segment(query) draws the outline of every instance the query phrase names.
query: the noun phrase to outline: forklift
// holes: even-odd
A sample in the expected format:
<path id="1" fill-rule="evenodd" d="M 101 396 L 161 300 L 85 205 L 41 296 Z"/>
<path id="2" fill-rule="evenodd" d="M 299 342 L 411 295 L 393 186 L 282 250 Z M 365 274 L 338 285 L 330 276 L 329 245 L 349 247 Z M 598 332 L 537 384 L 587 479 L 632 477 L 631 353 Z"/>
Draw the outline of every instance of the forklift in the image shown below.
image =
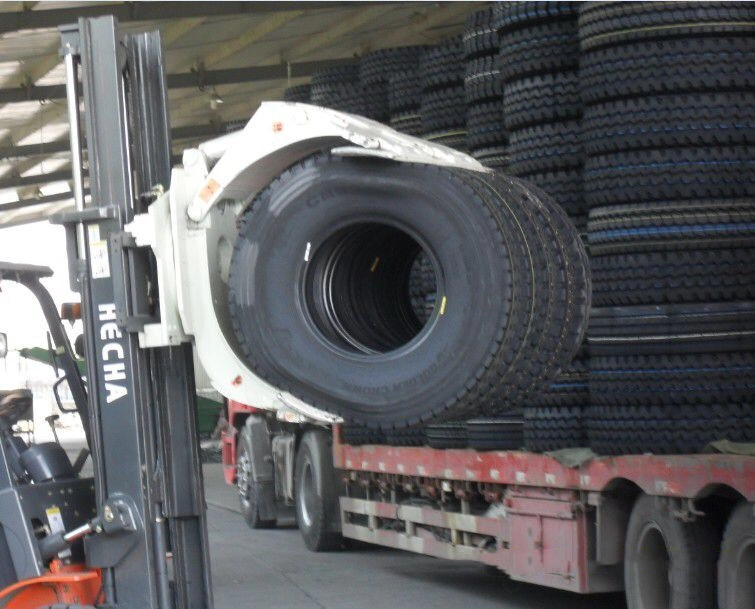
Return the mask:
<path id="1" fill-rule="evenodd" d="M 196 401 L 192 348 L 188 343 L 150 348 L 140 348 L 137 332 L 160 317 L 155 260 L 146 248 L 137 248 L 123 227 L 137 214 L 144 212 L 170 181 L 171 151 L 164 59 L 159 31 L 119 36 L 113 17 L 99 17 L 60 28 L 66 75 L 68 117 L 70 125 L 75 209 L 50 219 L 66 228 L 71 288 L 80 294 L 86 358 L 86 379 L 82 378 L 54 302 L 40 281 L 51 273 L 46 267 L 0 263 L 0 280 L 18 282 L 31 290 L 41 304 L 54 345 L 55 359 L 62 368 L 84 428 L 88 448 L 73 462 L 58 442 L 27 443 L 16 424 L 29 417 L 33 402 L 27 389 L 0 392 L 0 606 L 6 609 L 75 608 L 144 609 L 206 609 L 212 606 L 205 506 L 196 421 Z M 89 173 L 92 204 L 85 206 L 82 183 L 85 164 Z M 82 466 L 91 454 L 93 477 L 82 477 Z"/>

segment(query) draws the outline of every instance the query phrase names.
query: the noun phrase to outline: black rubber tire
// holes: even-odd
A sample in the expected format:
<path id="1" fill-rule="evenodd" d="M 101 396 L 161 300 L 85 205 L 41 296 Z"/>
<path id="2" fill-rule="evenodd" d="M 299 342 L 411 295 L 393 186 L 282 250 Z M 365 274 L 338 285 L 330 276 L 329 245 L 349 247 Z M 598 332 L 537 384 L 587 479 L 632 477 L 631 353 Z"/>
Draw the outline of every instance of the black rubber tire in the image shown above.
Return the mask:
<path id="1" fill-rule="evenodd" d="M 741 301 L 669 305 L 594 307 L 591 312 L 589 331 L 591 336 L 600 336 L 604 335 L 633 337 L 643 333 L 661 335 L 667 335 L 681 333 L 705 333 L 741 331 L 755 327 L 755 302 Z"/>
<path id="2" fill-rule="evenodd" d="M 545 452 L 558 450 L 566 448 L 582 447 L 586 445 L 586 438 L 583 417 L 584 404 L 578 406 L 530 407 L 524 409 L 524 445 L 527 450 L 538 452 Z"/>
<path id="3" fill-rule="evenodd" d="M 338 66 L 317 71 L 312 76 L 310 85 L 314 88 L 320 86 L 339 86 L 348 83 L 352 83 L 359 82 L 359 63 L 355 63 Z"/>
<path id="4" fill-rule="evenodd" d="M 347 83 L 325 85 L 313 85 L 311 91 L 311 103 L 317 105 L 341 111 L 363 116 L 368 113 L 368 109 L 361 84 L 357 82 L 349 82 Z"/>
<path id="5" fill-rule="evenodd" d="M 532 174 L 527 175 L 526 180 L 547 192 L 565 211 L 581 233 L 585 231 L 587 224 L 587 208 L 584 202 L 582 179 L 582 171 L 578 169 Z"/>
<path id="6" fill-rule="evenodd" d="M 331 551 L 340 548 L 342 541 L 340 530 L 340 510 L 338 502 L 339 488 L 331 454 L 331 438 L 329 433 L 323 430 L 309 430 L 303 434 L 297 450 L 294 477 L 296 514 L 297 524 L 307 548 L 312 552 Z"/>
<path id="7" fill-rule="evenodd" d="M 360 445 L 375 444 L 383 444 L 385 439 L 384 435 L 380 430 L 372 429 L 363 426 L 345 423 L 341 427 L 341 439 L 344 444 L 356 446 Z"/>
<path id="8" fill-rule="evenodd" d="M 470 151 L 470 155 L 480 162 L 484 166 L 506 173 L 507 171 L 509 160 L 507 145 L 500 145 L 483 148 L 480 148 Z"/>
<path id="9" fill-rule="evenodd" d="M 460 84 L 456 86 L 423 93 L 421 101 L 420 112 L 424 134 L 438 131 L 457 130 L 465 130 L 466 118 L 466 109 L 464 86 Z"/>
<path id="10" fill-rule="evenodd" d="M 601 207 L 591 210 L 588 224 L 590 251 L 593 256 L 638 252 L 714 248 L 755 248 L 755 202 L 747 199 L 707 201 L 678 201 Z"/>
<path id="11" fill-rule="evenodd" d="M 411 71 L 417 72 L 421 56 L 429 47 L 417 45 L 413 46 L 394 47 L 373 51 L 364 55 L 361 59 L 359 65 L 359 78 L 364 85 L 386 85 L 391 74 L 398 72 Z"/>
<path id="12" fill-rule="evenodd" d="M 755 7 L 746 2 L 671 2 L 667 3 L 631 2 L 586 2 L 580 5 L 579 23 L 581 43 L 584 50 L 600 47 L 624 44 L 631 41 L 661 39 L 680 37 L 693 37 L 734 32 L 752 33 L 755 20 Z"/>
<path id="13" fill-rule="evenodd" d="M 579 89 L 579 79 L 577 71 L 561 71 L 554 74 L 543 74 L 514 81 L 504 86 L 503 109 L 507 128 L 511 131 L 545 123 L 561 122 L 579 119 L 582 113 L 582 105 Z"/>
<path id="14" fill-rule="evenodd" d="M 589 406 L 587 413 L 587 426 L 589 445 L 597 454 L 612 455 L 653 453 L 658 454 L 696 454 L 702 452 L 709 443 L 725 439 L 736 442 L 753 442 L 755 438 L 755 407 L 752 402 L 725 403 L 681 406 L 677 404 L 625 406 Z"/>
<path id="15" fill-rule="evenodd" d="M 389 109 L 392 115 L 411 113 L 418 114 L 420 109 L 422 93 L 418 73 L 415 69 L 414 71 L 400 71 L 393 74 L 389 77 L 388 88 L 388 103 Z"/>
<path id="16" fill-rule="evenodd" d="M 645 252 L 599 256 L 591 258 L 593 294 L 593 302 L 597 307 L 648 304 L 665 304 L 699 302 L 716 302 L 736 300 L 746 301 L 755 299 L 755 251 L 748 248 L 726 250 L 712 249 L 693 251 Z"/>
<path id="17" fill-rule="evenodd" d="M 389 121 L 390 127 L 400 132 L 418 137 L 419 137 L 423 134 L 421 117 L 417 111 L 416 113 L 398 114 L 392 115 Z"/>
<path id="18" fill-rule="evenodd" d="M 640 98 L 623 99 L 585 107 L 582 123 L 583 141 L 587 155 L 595 155 L 641 149 L 699 146 L 719 147 L 751 144 L 755 142 L 755 115 L 752 110 L 755 105 L 755 92 L 713 92 L 705 93 L 653 95 Z"/>
<path id="19" fill-rule="evenodd" d="M 283 96 L 284 101 L 310 103 L 311 99 L 311 84 L 305 84 L 285 88 Z"/>
<path id="20" fill-rule="evenodd" d="M 548 22 L 510 32 L 502 36 L 498 58 L 502 78 L 506 84 L 522 78 L 564 71 L 574 71 L 578 69 L 580 60 L 578 33 L 576 19 Z"/>
<path id="21" fill-rule="evenodd" d="M 714 524 L 709 517 L 699 517 L 691 522 L 686 522 L 674 515 L 672 503 L 665 504 L 658 497 L 642 494 L 633 506 L 626 534 L 624 562 L 624 581 L 628 609 L 710 609 L 715 606 L 715 560 L 720 537 Z"/>
<path id="22" fill-rule="evenodd" d="M 533 174 L 574 170 L 580 168 L 584 162 L 584 157 L 580 137 L 580 127 L 578 121 L 570 121 L 534 126 L 511 132 L 509 140 L 510 171 L 513 175 L 522 176 Z"/>
<path id="23" fill-rule="evenodd" d="M 590 304 L 588 270 L 585 251 L 567 217 L 544 193 L 528 190 L 522 182 L 499 175 L 363 159 L 346 159 L 317 154 L 291 168 L 257 196 L 242 218 L 231 265 L 229 301 L 231 318 L 244 358 L 256 373 L 277 386 L 355 422 L 385 429 L 416 424 L 441 416 L 470 418 L 483 407 L 496 412 L 511 407 L 512 396 L 550 384 L 559 368 L 572 359 L 583 338 Z M 437 288 L 449 304 L 437 307 L 428 329 L 405 347 L 388 346 L 390 357 L 368 357 L 344 348 L 314 316 L 310 297 L 292 288 L 307 268 L 312 281 L 332 245 L 322 246 L 346 223 L 389 223 L 415 235 L 436 260 L 444 287 Z M 386 246 L 384 231 L 363 239 L 358 251 L 373 260 L 377 245 Z M 398 275 L 392 269 L 402 261 L 386 258 L 375 277 L 392 283 Z M 291 247 L 279 248 L 280 234 L 284 227 Z M 313 258 L 305 262 L 303 255 L 309 242 Z M 495 298 L 481 298 L 484 293 L 496 294 Z M 369 314 L 372 305 L 358 309 Z"/>
<path id="24" fill-rule="evenodd" d="M 497 54 L 499 46 L 499 37 L 497 29 L 493 25 L 493 7 L 489 6 L 484 9 L 471 14 L 467 19 L 462 37 L 462 41 L 465 58 L 469 58 L 488 55 L 493 55 Z"/>
<path id="25" fill-rule="evenodd" d="M 729 517 L 723 536 L 718 563 L 718 609 L 744 609 L 755 606 L 755 541 L 755 506 L 751 503 L 744 502 L 736 506 Z"/>
<path id="26" fill-rule="evenodd" d="M 584 185 L 586 202 L 592 207 L 612 204 L 695 199 L 718 199 L 755 196 L 755 182 L 752 178 L 755 167 L 755 150 L 747 146 L 713 148 L 685 148 L 635 151 L 586 158 L 584 169 Z"/>
<path id="27" fill-rule="evenodd" d="M 484 101 L 496 101 L 500 103 L 503 87 L 497 60 L 491 56 L 485 56 L 468 60 L 465 65 L 465 74 L 464 78 L 465 98 L 467 104 L 472 104 Z"/>
<path id="28" fill-rule="evenodd" d="M 465 423 L 444 423 L 425 426 L 425 436 L 427 445 L 432 448 L 441 449 L 462 449 L 467 447 L 467 429 Z"/>
<path id="29" fill-rule="evenodd" d="M 595 356 L 590 359 L 590 384 L 591 404 L 597 406 L 696 404 L 716 404 L 722 402 L 747 401 L 755 391 L 755 352 L 731 353 L 720 353 L 662 354 L 602 356 Z"/>
<path id="30" fill-rule="evenodd" d="M 516 2 L 498 2 L 494 3 L 493 21 L 495 26 L 501 31 L 506 32 L 537 23 L 547 22 L 549 23 L 560 20 L 575 20 L 578 13 L 579 2 L 561 1 L 546 2 L 528 1 Z"/>
<path id="31" fill-rule="evenodd" d="M 570 366 L 560 373 L 553 383 L 540 394 L 533 402 L 532 406 L 536 408 L 545 407 L 582 407 L 589 403 L 590 396 L 587 365 L 585 359 L 577 359 Z"/>
<path id="32" fill-rule="evenodd" d="M 256 498 L 259 492 L 259 484 L 253 480 L 251 460 L 253 456 L 251 436 L 248 427 L 242 427 L 238 435 L 236 466 L 237 487 L 239 492 L 241 513 L 250 528 L 255 529 L 267 529 L 276 527 L 276 520 L 261 519 L 258 502 Z"/>
<path id="33" fill-rule="evenodd" d="M 465 66 L 461 35 L 444 40 L 436 46 L 426 49 L 420 58 L 419 69 L 420 80 L 423 92 L 457 86 L 463 83 Z"/>
<path id="34" fill-rule="evenodd" d="M 733 91 L 751 91 L 755 83 L 755 45 L 750 37 L 729 37 L 725 38 L 696 38 L 673 40 L 662 40 L 651 43 L 638 43 L 615 48 L 607 48 L 583 54 L 580 63 L 580 76 L 583 101 L 589 105 L 620 98 L 658 94 Z"/>
<path id="35" fill-rule="evenodd" d="M 423 132 L 421 137 L 428 141 L 454 149 L 461 152 L 467 152 L 466 144 L 467 138 L 467 133 L 465 129 L 458 128 L 429 132 Z"/>
<path id="36" fill-rule="evenodd" d="M 512 413 L 505 418 L 487 419 L 475 419 L 466 422 L 467 434 L 468 447 L 477 450 L 521 450 L 524 444 L 523 433 L 523 418 L 521 413 Z"/>
<path id="37" fill-rule="evenodd" d="M 466 143 L 469 150 L 475 150 L 498 147 L 505 147 L 508 140 L 508 135 L 503 123 L 503 114 L 500 99 L 468 106 L 466 122 L 467 138 Z"/>
<path id="38" fill-rule="evenodd" d="M 393 446 L 407 446 L 416 447 L 425 445 L 426 441 L 425 434 L 425 426 L 415 426 L 401 429 L 396 429 L 386 430 L 384 434 L 386 444 Z"/>

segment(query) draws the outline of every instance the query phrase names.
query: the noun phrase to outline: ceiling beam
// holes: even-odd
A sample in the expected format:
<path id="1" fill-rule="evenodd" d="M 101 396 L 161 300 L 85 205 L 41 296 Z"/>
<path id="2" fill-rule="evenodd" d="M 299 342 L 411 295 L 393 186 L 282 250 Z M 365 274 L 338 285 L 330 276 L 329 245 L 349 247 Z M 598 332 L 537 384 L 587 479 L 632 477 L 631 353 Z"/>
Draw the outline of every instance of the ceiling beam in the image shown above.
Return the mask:
<path id="1" fill-rule="evenodd" d="M 17 146 L 8 146 L 0 147 L 0 160 L 51 155 L 61 153 L 70 152 L 70 141 L 66 137 L 48 143 Z M 228 133 L 234 125 L 230 123 L 207 123 L 203 124 L 175 127 L 171 129 L 171 140 L 181 140 L 216 136 Z"/>
<path id="2" fill-rule="evenodd" d="M 16 188 L 24 186 L 44 184 L 53 182 L 69 180 L 72 176 L 70 168 L 48 173 L 24 177 L 15 177 L 0 179 L 0 190 Z"/>
<path id="3" fill-rule="evenodd" d="M 151 21 L 182 18 L 264 14 L 313 9 L 328 9 L 362 5 L 362 2 L 314 1 L 299 1 L 283 2 L 279 1 L 239 2 L 132 2 L 117 4 L 97 4 L 91 3 L 71 8 L 62 8 L 25 11 L 5 12 L 0 22 L 0 33 L 29 29 L 44 28 L 54 28 L 60 25 L 75 22 L 80 18 L 113 15 L 120 22 Z"/>
<path id="4" fill-rule="evenodd" d="M 290 78 L 309 77 L 316 71 L 355 62 L 354 58 L 298 62 L 287 64 L 266 65 L 207 71 L 192 71 L 167 75 L 168 89 L 195 88 L 200 89 L 213 86 L 263 81 L 282 80 Z M 66 86 L 58 85 L 29 86 L 0 89 L 0 104 L 66 99 Z"/>
<path id="5" fill-rule="evenodd" d="M 64 201 L 73 198 L 73 192 L 65 192 L 46 196 L 23 199 L 13 202 L 0 205 L 0 213 L 26 208 L 38 205 L 53 203 L 60 201 Z M 90 194 L 89 189 L 84 189 L 84 197 Z"/>

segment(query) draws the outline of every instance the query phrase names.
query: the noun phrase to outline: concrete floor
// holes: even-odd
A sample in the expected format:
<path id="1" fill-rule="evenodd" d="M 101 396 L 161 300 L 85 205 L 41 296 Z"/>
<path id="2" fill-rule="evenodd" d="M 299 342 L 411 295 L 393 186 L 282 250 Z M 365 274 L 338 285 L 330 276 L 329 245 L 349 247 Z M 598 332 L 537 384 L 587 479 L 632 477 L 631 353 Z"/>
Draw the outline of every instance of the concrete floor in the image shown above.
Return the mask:
<path id="1" fill-rule="evenodd" d="M 208 505 L 208 519 L 216 609 L 393 609 L 400 608 L 423 609 L 467 608 L 484 609 L 626 609 L 621 594 L 582 596 L 509 581 L 503 574 L 492 573 L 483 566 L 472 563 L 457 563 L 374 547 L 357 550 L 315 554 L 307 551 L 292 522 L 275 530 L 250 530 L 237 510 L 237 500 L 234 490 L 223 483 L 220 465 L 205 465 L 205 482 Z"/>

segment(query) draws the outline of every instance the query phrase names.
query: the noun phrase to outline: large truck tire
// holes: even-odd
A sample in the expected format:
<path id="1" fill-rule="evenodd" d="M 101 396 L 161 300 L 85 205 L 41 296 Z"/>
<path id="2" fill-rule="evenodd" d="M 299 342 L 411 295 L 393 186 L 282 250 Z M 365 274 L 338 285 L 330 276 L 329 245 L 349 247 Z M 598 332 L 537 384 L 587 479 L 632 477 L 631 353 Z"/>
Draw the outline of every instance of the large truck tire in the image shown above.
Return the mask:
<path id="1" fill-rule="evenodd" d="M 573 358 L 584 334 L 590 303 L 588 264 L 579 236 L 565 214 L 545 193 L 502 175 L 429 166 L 315 155 L 291 168 L 256 197 L 242 217 L 231 266 L 229 300 L 232 323 L 245 360 L 259 376 L 315 406 L 337 413 L 351 422 L 388 430 L 435 420 L 457 419 L 509 410 L 516 400 L 540 390 Z M 431 317 L 422 325 L 413 310 L 408 278 L 415 260 L 422 251 L 431 258 L 438 292 Z"/>
<path id="2" fill-rule="evenodd" d="M 712 523 L 704 518 L 699 518 L 691 522 L 685 522 L 673 515 L 672 510 L 661 504 L 661 499 L 643 494 L 634 505 L 630 518 L 625 545 L 625 587 L 628 609 L 709 609 L 715 606 L 715 562 L 718 545 L 718 536 Z"/>
<path id="3" fill-rule="evenodd" d="M 718 609 L 743 609 L 755 607 L 755 506 L 750 503 L 741 503 L 731 514 L 724 532 L 718 564 Z"/>
<path id="4" fill-rule="evenodd" d="M 340 514 L 338 502 L 338 487 L 331 455 L 329 434 L 321 430 L 310 430 L 303 435 L 297 453 L 295 468 L 295 500 L 297 524 L 308 549 L 315 552 L 335 550 L 339 548 L 342 542 L 340 531 Z"/>
<path id="5" fill-rule="evenodd" d="M 275 528 L 277 519 L 264 518 L 261 511 L 260 500 L 262 490 L 259 483 L 254 480 L 252 460 L 253 454 L 251 433 L 249 427 L 243 427 L 240 431 L 237 451 L 236 468 L 237 489 L 239 494 L 241 513 L 251 529 Z"/>

